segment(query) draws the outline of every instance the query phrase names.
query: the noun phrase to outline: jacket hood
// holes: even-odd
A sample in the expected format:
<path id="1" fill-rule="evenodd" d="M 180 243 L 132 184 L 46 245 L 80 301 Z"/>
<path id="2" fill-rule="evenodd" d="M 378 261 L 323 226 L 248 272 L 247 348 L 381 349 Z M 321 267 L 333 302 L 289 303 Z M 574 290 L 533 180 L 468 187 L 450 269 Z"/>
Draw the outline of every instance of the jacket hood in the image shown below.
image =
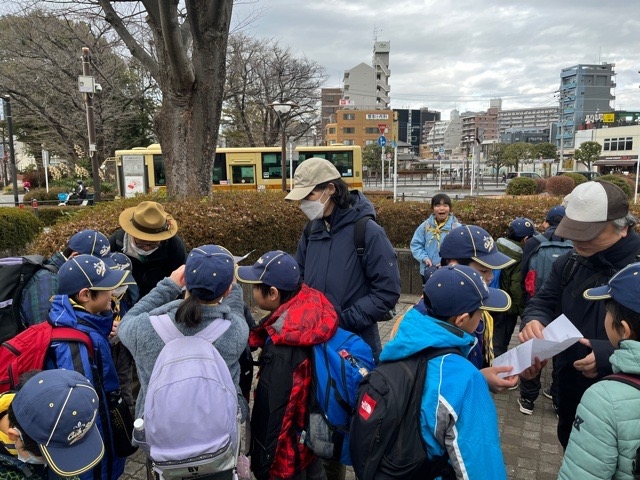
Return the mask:
<path id="1" fill-rule="evenodd" d="M 620 343 L 620 348 L 616 350 L 610 358 L 610 360 L 614 373 L 625 372 L 623 373 L 640 374 L 640 342 L 635 340 L 625 340 Z"/>
<path id="2" fill-rule="evenodd" d="M 505 237 L 501 237 L 496 242 L 498 247 L 501 252 L 517 260 L 521 259 L 523 252 L 522 246 L 516 242 Z"/>
<path id="3" fill-rule="evenodd" d="M 249 342 L 252 347 L 262 347 L 268 336 L 275 345 L 310 346 L 326 342 L 334 335 L 338 327 L 338 317 L 335 310 L 327 298 L 321 292 L 303 284 L 299 293 L 289 301 L 281 306 L 265 319 L 255 328 L 251 330 Z"/>
<path id="4" fill-rule="evenodd" d="M 76 328 L 83 331 L 91 330 L 97 332 L 107 338 L 111 332 L 113 324 L 113 314 L 110 312 L 104 315 L 92 314 L 77 305 L 75 308 L 71 301 L 67 295 L 54 295 L 49 313 L 49 320 L 52 325 Z"/>
<path id="5" fill-rule="evenodd" d="M 350 192 L 352 203 L 350 208 L 334 208 L 334 209 L 330 217 L 331 230 L 337 230 L 346 225 L 352 224 L 362 217 L 369 216 L 376 218 L 376 214 L 375 209 L 372 204 L 360 191 L 355 190 Z"/>
<path id="6" fill-rule="evenodd" d="M 391 361 L 403 359 L 430 347 L 441 348 L 459 348 L 464 356 L 468 355 L 476 340 L 473 336 L 450 324 L 422 314 L 417 309 L 413 308 L 406 313 L 399 326 L 396 336 L 386 344 L 380 355 L 380 361 Z"/>

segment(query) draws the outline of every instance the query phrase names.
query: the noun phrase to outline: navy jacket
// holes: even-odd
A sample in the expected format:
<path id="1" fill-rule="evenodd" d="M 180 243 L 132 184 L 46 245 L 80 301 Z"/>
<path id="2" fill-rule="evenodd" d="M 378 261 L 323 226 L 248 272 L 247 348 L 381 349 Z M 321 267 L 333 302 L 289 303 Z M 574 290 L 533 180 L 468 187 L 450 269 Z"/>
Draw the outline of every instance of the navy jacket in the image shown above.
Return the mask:
<path id="1" fill-rule="evenodd" d="M 359 191 L 351 191 L 352 203 L 350 208 L 343 209 L 336 207 L 328 219 L 329 229 L 324 219 L 313 220 L 308 240 L 302 235 L 299 241 L 296 255 L 304 280 L 307 285 L 324 293 L 337 311 L 342 328 L 360 335 L 371 347 L 377 360 L 381 347 L 376 322 L 382 319 L 389 310 L 395 307 L 400 295 L 400 279 L 396 254 L 382 227 L 373 221 L 366 222 L 364 255 L 357 257 L 354 235 L 354 223 L 363 216 L 375 216 L 375 208 Z"/>

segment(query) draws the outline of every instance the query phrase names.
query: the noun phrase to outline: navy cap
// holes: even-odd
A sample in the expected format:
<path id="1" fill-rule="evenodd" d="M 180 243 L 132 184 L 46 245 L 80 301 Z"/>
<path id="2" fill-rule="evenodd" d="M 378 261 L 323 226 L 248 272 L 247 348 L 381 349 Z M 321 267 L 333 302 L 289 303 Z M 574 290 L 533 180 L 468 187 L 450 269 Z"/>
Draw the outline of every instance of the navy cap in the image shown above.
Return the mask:
<path id="1" fill-rule="evenodd" d="M 204 245 L 193 249 L 189 253 L 186 261 L 185 272 L 185 282 L 187 290 L 192 294 L 204 300 L 213 300 L 221 296 L 229 287 L 233 281 L 235 264 L 233 255 L 226 249 L 218 245 Z"/>
<path id="2" fill-rule="evenodd" d="M 449 317 L 474 312 L 479 309 L 502 312 L 507 311 L 511 306 L 511 300 L 508 294 L 502 290 L 487 287 L 479 272 L 470 267 L 461 265 L 449 265 L 440 268 L 432 274 L 425 284 L 424 291 L 429 300 L 433 313 L 439 316 Z"/>
<path id="3" fill-rule="evenodd" d="M 244 283 L 259 284 L 263 283 L 284 291 L 292 291 L 296 289 L 300 281 L 300 275 L 297 261 L 290 255 L 282 251 L 278 250 L 268 252 L 264 254 L 251 266 L 241 266 L 237 268 L 236 275 L 237 280 Z"/>
<path id="4" fill-rule="evenodd" d="M 472 225 L 464 225 L 451 230 L 442 241 L 440 248 L 440 257 L 447 259 L 470 259 L 482 265 L 492 269 L 502 269 L 515 263 L 515 260 L 500 252 L 498 250 L 492 237 L 487 231 L 480 227 Z"/>
<path id="5" fill-rule="evenodd" d="M 12 403 L 12 409 L 19 424 L 26 434 L 37 443 L 47 464 L 56 474 L 67 477 L 79 475 L 90 470 L 100 462 L 104 453 L 104 445 L 96 424 L 99 404 L 98 396 L 88 379 L 75 371 L 58 369 L 40 372 L 28 380 L 16 394 Z"/>
<path id="6" fill-rule="evenodd" d="M 546 217 L 546 221 L 551 225 L 557 226 L 565 215 L 566 209 L 563 205 L 558 205 L 551 208 L 547 213 Z"/>
<path id="7" fill-rule="evenodd" d="M 132 271 L 132 265 L 131 261 L 128 256 L 120 252 L 113 252 L 108 257 L 111 263 L 110 268 L 119 270 L 123 270 Z"/>
<path id="8" fill-rule="evenodd" d="M 73 295 L 85 288 L 99 291 L 112 290 L 129 281 L 130 272 L 119 270 L 113 270 L 106 264 L 104 260 L 92 255 L 78 255 L 73 257 L 63 264 L 58 272 L 58 293 L 65 295 Z"/>
<path id="9" fill-rule="evenodd" d="M 100 232 L 96 230 L 87 229 L 76 233 L 70 239 L 67 246 L 73 251 L 82 254 L 93 255 L 99 257 L 104 257 L 110 254 L 110 244 L 108 238 Z"/>
<path id="10" fill-rule="evenodd" d="M 524 217 L 518 217 L 511 222 L 510 227 L 516 237 L 532 237 L 535 233 L 535 226 L 533 222 L 529 219 Z"/>
<path id="11" fill-rule="evenodd" d="M 640 262 L 631 264 L 621 270 L 610 279 L 608 285 L 592 288 L 585 291 L 583 297 L 589 300 L 601 300 L 611 298 L 625 307 L 635 312 L 640 313 Z"/>

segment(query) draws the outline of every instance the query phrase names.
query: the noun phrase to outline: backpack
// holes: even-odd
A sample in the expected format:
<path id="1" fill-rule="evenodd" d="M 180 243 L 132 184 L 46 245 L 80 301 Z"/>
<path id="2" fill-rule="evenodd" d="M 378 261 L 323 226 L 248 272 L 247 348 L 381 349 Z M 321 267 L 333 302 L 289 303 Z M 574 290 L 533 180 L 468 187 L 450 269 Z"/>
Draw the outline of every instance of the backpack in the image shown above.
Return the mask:
<path id="1" fill-rule="evenodd" d="M 30 370 L 39 370 L 43 369 L 51 343 L 60 341 L 69 342 L 72 350 L 79 344 L 84 344 L 91 359 L 93 355 L 93 345 L 88 335 L 77 329 L 69 327 L 54 327 L 47 321 L 28 328 L 11 339 L 4 342 L 0 345 L 0 394 L 15 389 L 19 382 L 20 375 Z"/>
<path id="2" fill-rule="evenodd" d="M 313 346 L 311 350 L 312 378 L 312 390 L 305 444 L 320 458 L 331 460 L 339 460 L 341 464 L 351 465 L 349 450 L 349 432 L 352 414 L 355 410 L 359 383 L 375 366 L 372 351 L 368 344 L 358 335 L 339 328 L 333 336 L 326 342 Z"/>
<path id="3" fill-rule="evenodd" d="M 548 239 L 543 235 L 539 234 L 534 237 L 539 243 L 530 256 L 528 264 L 528 270 L 524 282 L 525 289 L 528 295 L 532 297 L 539 291 L 544 282 L 551 272 L 552 266 L 556 259 L 574 248 L 571 240 L 559 241 L 553 241 Z"/>
<path id="4" fill-rule="evenodd" d="M 239 444 L 238 407 L 237 391 L 226 363 L 213 344 L 230 326 L 230 320 L 218 319 L 193 336 L 186 336 L 181 333 L 168 315 L 150 316 L 151 325 L 165 344 L 157 358 L 148 384 L 144 407 L 143 426 L 135 425 L 134 438 L 153 463 L 153 469 L 163 479 L 206 479 L 217 473 L 236 468 Z"/>
<path id="5" fill-rule="evenodd" d="M 369 220 L 376 221 L 372 215 L 366 215 L 357 219 L 354 225 L 354 244 L 356 248 L 356 253 L 361 263 L 365 251 L 366 241 L 366 225 Z M 395 317 L 397 313 L 395 307 L 388 311 L 382 318 L 377 321 L 381 322 L 390 320 Z M 309 221 L 305 226 L 304 233 L 305 240 L 308 242 L 312 227 L 313 221 Z"/>
<path id="6" fill-rule="evenodd" d="M 603 377 L 603 380 L 607 380 L 618 381 L 625 384 L 632 386 L 640 391 L 640 375 L 623 373 L 616 373 Z M 632 463 L 632 472 L 634 480 L 640 480 L 640 445 L 636 451 L 635 459 Z"/>
<path id="7" fill-rule="evenodd" d="M 21 298 L 23 290 L 35 273 L 44 268 L 56 274 L 58 270 L 54 265 L 45 264 L 45 258 L 39 255 L 31 255 L 22 257 L 9 257 L 0 259 L 0 342 L 10 339 L 26 328 L 20 317 Z"/>
<path id="8" fill-rule="evenodd" d="M 400 361 L 380 363 L 362 382 L 358 391 L 358 409 L 351 422 L 350 436 L 355 440 L 350 443 L 350 451 L 355 473 L 359 480 L 379 480 L 386 479 L 421 480 L 441 477 L 445 479 L 456 479 L 455 474 L 446 454 L 431 460 L 427 460 L 426 445 L 421 435 L 420 418 L 421 404 L 429 360 L 447 353 L 462 354 L 459 350 L 451 348 L 429 348 Z"/>

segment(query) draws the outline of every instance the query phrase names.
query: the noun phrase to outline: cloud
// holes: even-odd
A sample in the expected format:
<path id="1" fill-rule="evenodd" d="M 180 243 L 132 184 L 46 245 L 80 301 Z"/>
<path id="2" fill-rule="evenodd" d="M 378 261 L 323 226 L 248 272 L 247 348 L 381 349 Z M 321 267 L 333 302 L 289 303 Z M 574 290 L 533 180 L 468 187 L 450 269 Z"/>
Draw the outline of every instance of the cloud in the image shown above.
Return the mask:
<path id="1" fill-rule="evenodd" d="M 374 39 L 390 41 L 391 97 L 393 107 L 425 107 L 442 111 L 445 119 L 451 109 L 470 110 L 486 110 L 490 98 L 502 98 L 505 109 L 555 105 L 554 91 L 558 89 L 561 69 L 581 63 L 612 62 L 616 64 L 616 109 L 640 110 L 640 51 L 637 46 L 640 29 L 640 2 L 626 1 L 621 2 L 540 0 L 533 2 L 481 0 L 398 1 L 366 0 L 330 0 L 323 2 L 301 2 L 297 0 L 265 0 L 260 3 L 238 4 L 234 6 L 234 19 L 243 18 L 251 9 L 264 8 L 264 12 L 244 31 L 260 38 L 276 38 L 284 45 L 324 66 L 329 77 L 326 86 L 340 86 L 344 71 L 362 62 L 371 63 Z"/>

